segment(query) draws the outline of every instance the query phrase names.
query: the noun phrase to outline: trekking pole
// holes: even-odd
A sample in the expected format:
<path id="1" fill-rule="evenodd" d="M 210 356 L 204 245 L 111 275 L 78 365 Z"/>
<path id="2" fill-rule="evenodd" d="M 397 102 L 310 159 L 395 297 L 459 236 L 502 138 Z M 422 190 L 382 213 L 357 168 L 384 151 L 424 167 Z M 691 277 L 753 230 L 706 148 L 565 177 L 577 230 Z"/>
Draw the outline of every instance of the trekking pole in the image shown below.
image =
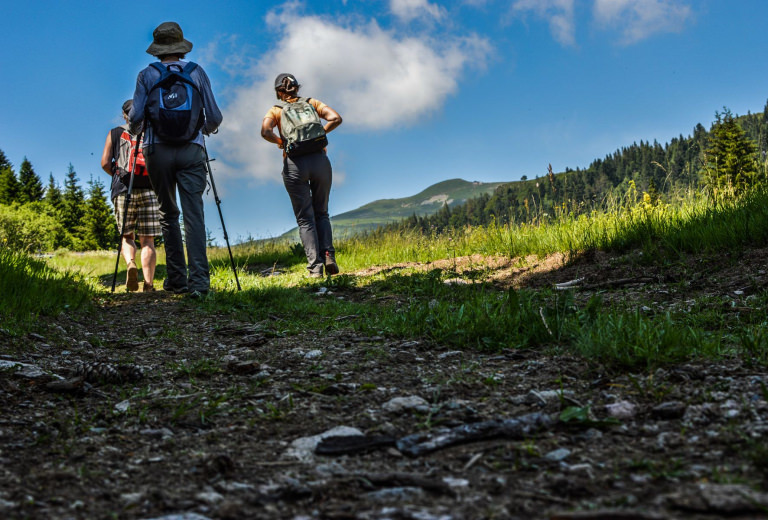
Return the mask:
<path id="1" fill-rule="evenodd" d="M 203 136 L 203 145 L 205 156 L 208 175 L 210 179 L 210 183 L 214 196 L 220 218 L 222 224 L 223 234 L 227 247 L 232 268 L 235 278 L 238 290 L 238 291 L 242 291 L 239 281 L 227 233 L 221 208 L 221 203 L 216 189 L 206 145 L 205 140 Z"/>
<path id="2" fill-rule="evenodd" d="M 125 231 L 128 210 L 131 198 L 134 178 L 134 173 L 138 156 L 139 148 L 140 147 L 144 131 L 144 128 L 142 124 L 142 128 L 137 138 L 133 153 L 133 162 L 131 166 L 128 189 L 126 196 L 122 222 L 118 243 L 116 264 L 112 283 L 111 292 L 115 293 L 116 280 L 123 243 L 123 238 Z M 117 175 L 118 171 L 115 171 L 115 175 Z"/>

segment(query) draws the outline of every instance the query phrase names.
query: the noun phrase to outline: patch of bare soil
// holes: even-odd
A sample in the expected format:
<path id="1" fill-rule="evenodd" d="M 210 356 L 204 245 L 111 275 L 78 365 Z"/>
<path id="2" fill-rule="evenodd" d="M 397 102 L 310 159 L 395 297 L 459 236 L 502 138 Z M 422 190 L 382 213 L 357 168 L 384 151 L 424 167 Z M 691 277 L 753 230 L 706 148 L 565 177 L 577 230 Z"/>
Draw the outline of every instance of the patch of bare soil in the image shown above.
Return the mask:
<path id="1" fill-rule="evenodd" d="M 534 350 L 487 353 L 451 349 L 424 341 L 362 336 L 350 329 L 325 334 L 310 330 L 298 336 L 281 336 L 278 316 L 264 323 L 243 323 L 231 316 L 206 314 L 195 302 L 160 293 L 114 296 L 99 302 L 98 312 L 85 318 L 55 320 L 44 335 L 31 334 L 21 339 L 0 335 L 8 353 L 0 357 L 0 517 L 11 519 L 208 519 L 478 519 L 482 518 L 561 519 L 764 518 L 768 509 L 768 446 L 768 370 L 739 362 L 691 363 L 639 374 L 609 372 L 578 357 L 548 355 Z M 728 297 L 728 313 L 765 286 L 765 250 L 746 253 L 742 258 L 699 259 L 663 267 L 645 266 L 640 256 L 509 260 L 470 257 L 415 267 L 480 273 L 502 287 L 552 287 L 558 284 L 576 285 L 579 299 L 599 293 L 604 299 L 662 310 L 701 298 Z"/>

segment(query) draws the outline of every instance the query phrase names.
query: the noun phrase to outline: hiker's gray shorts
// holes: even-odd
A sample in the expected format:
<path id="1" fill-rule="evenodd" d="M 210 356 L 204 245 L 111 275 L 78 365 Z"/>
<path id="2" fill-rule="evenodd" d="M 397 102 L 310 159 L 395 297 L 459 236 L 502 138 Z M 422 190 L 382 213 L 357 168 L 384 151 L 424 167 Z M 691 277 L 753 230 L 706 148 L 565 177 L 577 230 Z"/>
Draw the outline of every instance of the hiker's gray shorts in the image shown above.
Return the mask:
<path id="1" fill-rule="evenodd" d="M 131 198 L 126 217 L 125 235 L 134 232 L 139 236 L 160 236 L 162 232 L 159 221 L 160 216 L 159 211 L 159 204 L 156 196 L 154 192 L 151 188 L 144 189 L 135 189 L 132 191 Z M 118 232 L 123 229 L 123 222 L 122 221 L 125 210 L 125 204 L 126 194 L 120 194 L 113 201 L 117 223 Z"/>

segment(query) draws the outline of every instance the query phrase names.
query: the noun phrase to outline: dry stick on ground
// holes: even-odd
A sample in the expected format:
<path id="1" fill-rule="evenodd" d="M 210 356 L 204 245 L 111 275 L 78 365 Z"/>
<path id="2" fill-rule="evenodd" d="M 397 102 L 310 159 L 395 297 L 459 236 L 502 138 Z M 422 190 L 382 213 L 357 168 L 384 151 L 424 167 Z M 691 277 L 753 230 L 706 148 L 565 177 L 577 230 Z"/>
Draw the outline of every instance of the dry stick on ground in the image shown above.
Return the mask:
<path id="1" fill-rule="evenodd" d="M 539 312 L 539 314 L 544 325 L 546 329 L 550 336 L 554 337 L 554 335 L 548 325 L 546 321 L 542 307 L 540 307 Z"/>
<path id="2" fill-rule="evenodd" d="M 409 435 L 398 440 L 396 444 L 398 450 L 409 456 L 418 456 L 455 445 L 500 437 L 507 438 L 521 438 L 531 435 L 536 432 L 550 428 L 557 422 L 557 416 L 540 413 L 532 413 L 511 419 L 491 420 L 457 426 L 447 431 L 433 434 L 425 433 L 420 433 Z"/>
<path id="3" fill-rule="evenodd" d="M 587 290 L 604 288 L 619 287 L 627 285 L 652 283 L 656 281 L 656 278 L 644 276 L 645 277 L 637 277 L 625 278 L 613 280 L 609 280 L 592 284 L 588 284 L 582 285 L 580 284 L 583 279 L 576 280 L 555 285 L 556 289 L 572 288 L 577 289 Z"/>
<path id="4" fill-rule="evenodd" d="M 445 483 L 437 479 L 423 476 L 405 473 L 363 473 L 355 474 L 356 478 L 362 479 L 371 485 L 379 487 L 419 487 L 436 494 L 454 496 L 455 492 Z"/>

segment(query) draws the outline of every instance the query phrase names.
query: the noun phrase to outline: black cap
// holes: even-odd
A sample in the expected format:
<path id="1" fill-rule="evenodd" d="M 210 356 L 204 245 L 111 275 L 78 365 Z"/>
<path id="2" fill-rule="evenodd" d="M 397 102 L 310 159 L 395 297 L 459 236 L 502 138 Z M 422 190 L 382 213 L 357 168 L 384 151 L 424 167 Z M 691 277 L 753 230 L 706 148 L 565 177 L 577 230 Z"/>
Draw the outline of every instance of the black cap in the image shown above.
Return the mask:
<path id="1" fill-rule="evenodd" d="M 287 73 L 280 73 L 275 80 L 275 89 L 282 87 L 283 80 L 288 77 L 293 85 L 299 86 L 298 82 L 295 77 L 291 74 Z"/>
<path id="2" fill-rule="evenodd" d="M 133 104 L 133 99 L 128 99 L 130 100 L 127 100 L 123 103 L 122 108 L 123 113 L 128 114 Z"/>

